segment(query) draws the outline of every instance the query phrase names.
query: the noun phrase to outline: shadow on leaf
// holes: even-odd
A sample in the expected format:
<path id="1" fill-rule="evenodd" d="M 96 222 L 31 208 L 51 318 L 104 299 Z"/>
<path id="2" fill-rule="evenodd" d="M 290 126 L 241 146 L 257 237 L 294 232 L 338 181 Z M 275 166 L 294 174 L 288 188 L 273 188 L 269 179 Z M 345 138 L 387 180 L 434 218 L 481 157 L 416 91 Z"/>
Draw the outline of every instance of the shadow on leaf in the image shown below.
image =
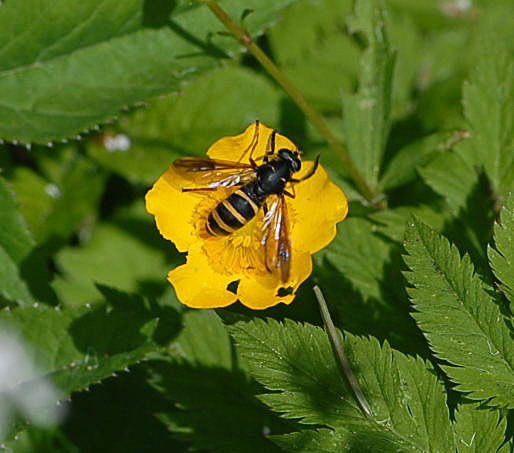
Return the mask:
<path id="1" fill-rule="evenodd" d="M 446 222 L 442 234 L 457 246 L 462 253 L 468 253 L 472 260 L 478 273 L 488 282 L 492 282 L 493 276 L 488 263 L 487 252 L 487 246 L 491 241 L 495 216 L 493 201 L 493 194 L 490 183 L 484 172 L 480 172 L 477 182 L 467 198 L 464 207 L 460 209 L 456 217 Z"/>
<path id="2" fill-rule="evenodd" d="M 173 439 L 166 427 L 157 419 L 156 414 L 167 410 L 170 404 L 163 399 L 160 393 L 148 385 L 145 365 L 139 365 L 130 369 L 130 373 L 123 373 L 115 379 L 106 380 L 100 385 L 96 385 L 88 392 L 74 393 L 70 408 L 70 412 L 62 429 L 70 441 L 84 453 L 110 452 L 131 453 L 172 451 L 178 453 L 188 451 L 186 446 Z"/>
<path id="3" fill-rule="evenodd" d="M 86 353 L 94 352 L 99 355 L 111 355 L 131 351 L 151 341 L 161 345 L 167 344 L 179 331 L 179 316 L 176 311 L 169 307 L 160 307 L 154 302 L 149 302 L 139 296 L 129 294 L 101 285 L 96 286 L 108 302 L 96 307 L 76 321 L 70 327 L 70 332 L 78 349 Z"/>
<path id="4" fill-rule="evenodd" d="M 292 430 L 291 424 L 274 414 L 255 398 L 255 394 L 261 392 L 262 388 L 252 381 L 240 370 L 194 364 L 183 361 L 157 361 L 150 364 L 152 377 L 150 381 L 154 387 L 160 391 L 170 403 L 167 410 L 162 411 L 160 417 L 168 426 L 178 439 L 192 442 L 195 449 L 205 449 L 211 452 L 225 453 L 231 451 L 245 453 L 258 453 L 262 452 L 277 453 L 281 451 L 265 437 L 269 434 L 280 434 Z"/>
<path id="5" fill-rule="evenodd" d="M 382 276 L 379 281 L 380 293 L 380 298 L 367 296 L 348 278 L 335 267 L 329 260 L 325 259 L 322 266 L 318 266 L 317 277 L 320 285 L 323 289 L 336 324 L 339 328 L 357 335 L 373 335 L 382 341 L 387 340 L 393 348 L 408 354 L 418 354 L 424 357 L 429 356 L 429 350 L 423 337 L 410 314 L 410 306 L 405 289 L 405 284 L 400 265 L 400 247 L 391 248 L 389 260 L 384 263 Z"/>

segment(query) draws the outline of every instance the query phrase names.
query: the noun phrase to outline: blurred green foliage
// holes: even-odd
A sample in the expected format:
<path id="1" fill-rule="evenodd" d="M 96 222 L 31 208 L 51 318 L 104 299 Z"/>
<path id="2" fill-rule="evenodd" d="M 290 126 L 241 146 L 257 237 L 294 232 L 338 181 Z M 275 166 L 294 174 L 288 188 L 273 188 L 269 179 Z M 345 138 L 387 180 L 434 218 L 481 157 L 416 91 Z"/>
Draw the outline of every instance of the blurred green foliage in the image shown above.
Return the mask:
<path id="1" fill-rule="evenodd" d="M 70 401 L 66 421 L 51 430 L 34 427 L 18 413 L 11 414 L 3 447 L 14 452 L 159 452 L 163 451 L 254 452 L 513 452 L 514 360 L 512 317 L 514 278 L 514 83 L 514 3 L 510 0 L 223 0 L 219 4 L 252 35 L 281 70 L 323 116 L 335 136 L 342 141 L 369 185 L 386 201 L 380 210 L 364 200 L 338 157 L 292 101 L 201 2 L 178 0 L 83 1 L 7 0 L 0 4 L 0 303 L 0 321 L 18 329 L 32 349 L 42 377 L 49 377 Z M 292 304 L 254 313 L 237 304 L 225 310 L 193 311 L 180 305 L 166 279 L 167 271 L 185 261 L 172 244 L 160 237 L 152 219 L 144 210 L 143 194 L 176 157 L 204 154 L 211 143 L 222 136 L 237 134 L 257 118 L 294 140 L 309 159 L 320 152 L 321 162 L 350 198 L 350 217 L 339 225 L 335 242 L 316 255 L 313 275 Z M 358 408 L 332 354 L 311 289 L 314 281 L 323 288 L 337 327 L 343 330 L 352 367 L 374 412 L 368 419 Z M 31 382 L 16 382 L 18 392 Z"/>

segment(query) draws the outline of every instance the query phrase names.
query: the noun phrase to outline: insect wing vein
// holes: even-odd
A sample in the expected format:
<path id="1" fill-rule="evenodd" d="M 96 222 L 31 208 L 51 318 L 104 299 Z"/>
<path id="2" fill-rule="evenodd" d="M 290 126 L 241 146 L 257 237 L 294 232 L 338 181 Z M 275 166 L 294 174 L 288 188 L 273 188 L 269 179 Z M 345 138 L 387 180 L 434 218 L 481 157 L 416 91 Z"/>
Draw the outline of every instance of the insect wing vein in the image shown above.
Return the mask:
<path id="1" fill-rule="evenodd" d="M 264 232 L 262 242 L 264 246 L 266 268 L 271 272 L 280 271 L 281 279 L 284 282 L 288 280 L 290 272 L 291 258 L 291 243 L 289 231 L 289 222 L 287 212 L 287 206 L 283 196 L 275 196 L 265 217 L 263 226 Z"/>
<path id="2" fill-rule="evenodd" d="M 205 158 L 187 157 L 176 160 L 173 164 L 173 168 L 180 176 L 201 186 L 207 186 L 208 188 L 215 189 L 221 187 L 231 187 L 244 184 L 255 178 L 256 173 L 252 166 L 248 164 Z"/>

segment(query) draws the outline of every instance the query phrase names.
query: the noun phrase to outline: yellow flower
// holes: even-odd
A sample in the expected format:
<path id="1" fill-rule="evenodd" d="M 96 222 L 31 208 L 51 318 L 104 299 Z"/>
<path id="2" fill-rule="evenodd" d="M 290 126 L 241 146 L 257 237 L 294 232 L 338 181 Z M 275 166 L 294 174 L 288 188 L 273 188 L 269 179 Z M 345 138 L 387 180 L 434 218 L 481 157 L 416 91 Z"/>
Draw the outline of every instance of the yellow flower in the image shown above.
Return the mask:
<path id="1" fill-rule="evenodd" d="M 261 208 L 256 216 L 240 229 L 226 236 L 214 236 L 208 233 L 205 226 L 209 213 L 239 187 L 234 187 L 202 192 L 183 192 L 182 188 L 192 188 L 192 182 L 186 179 L 172 166 L 160 177 L 146 196 L 147 211 L 155 216 L 158 229 L 163 237 L 173 242 L 180 252 L 187 252 L 187 263 L 169 271 L 168 279 L 174 287 L 178 298 L 185 305 L 196 308 L 208 308 L 225 307 L 239 300 L 250 309 L 263 309 L 280 303 L 291 304 L 299 286 L 312 272 L 312 255 L 332 241 L 336 233 L 336 223 L 344 219 L 348 210 L 347 200 L 341 189 L 332 182 L 321 164 L 312 177 L 294 184 L 295 198 L 286 197 L 291 245 L 291 267 L 287 282 L 282 282 L 280 272 L 270 272 L 266 269 L 262 243 L 264 214 Z M 210 147 L 207 153 L 209 158 L 249 163 L 249 153 L 240 158 L 255 138 L 256 123 L 252 123 L 241 135 L 221 138 Z M 257 144 L 253 152 L 253 159 L 264 156 L 272 130 L 260 123 Z M 282 148 L 297 150 L 296 146 L 286 137 L 276 133 L 276 151 Z M 313 162 L 302 162 L 302 169 L 293 177 L 300 178 L 312 169 Z"/>

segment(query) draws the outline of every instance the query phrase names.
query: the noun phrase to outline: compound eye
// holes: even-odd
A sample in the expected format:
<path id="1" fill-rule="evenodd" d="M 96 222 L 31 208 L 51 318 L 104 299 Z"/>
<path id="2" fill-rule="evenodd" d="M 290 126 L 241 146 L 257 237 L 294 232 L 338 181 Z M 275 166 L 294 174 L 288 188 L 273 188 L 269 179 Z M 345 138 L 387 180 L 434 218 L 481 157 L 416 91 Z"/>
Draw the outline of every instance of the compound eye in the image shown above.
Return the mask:
<path id="1" fill-rule="evenodd" d="M 290 158 L 291 151 L 287 149 L 283 148 L 278 151 L 278 155 L 283 158 Z"/>

